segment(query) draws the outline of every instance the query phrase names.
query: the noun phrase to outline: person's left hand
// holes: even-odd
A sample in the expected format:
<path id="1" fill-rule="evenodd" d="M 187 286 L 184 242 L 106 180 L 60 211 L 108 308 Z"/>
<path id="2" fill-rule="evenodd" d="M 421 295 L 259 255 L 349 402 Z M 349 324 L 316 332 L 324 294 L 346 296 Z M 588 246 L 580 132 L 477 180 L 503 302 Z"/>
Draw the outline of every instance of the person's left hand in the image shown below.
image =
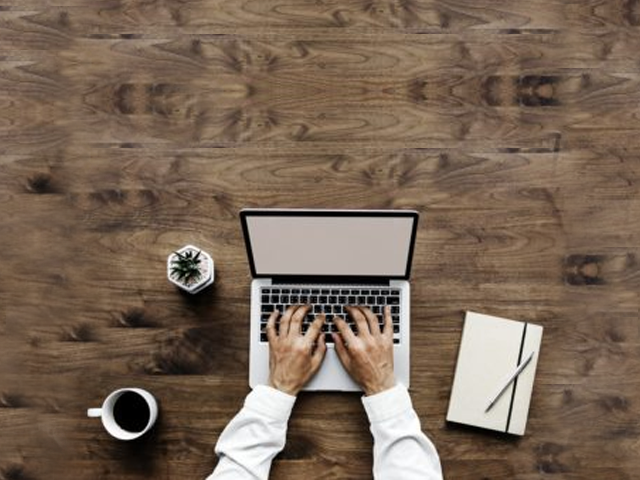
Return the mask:
<path id="1" fill-rule="evenodd" d="M 294 396 L 300 391 L 320 368 L 326 352 L 324 336 L 321 331 L 325 318 L 324 314 L 318 315 L 309 327 L 307 332 L 303 336 L 301 324 L 310 309 L 309 305 L 303 306 L 290 306 L 280 320 L 278 329 L 276 329 L 276 320 L 280 314 L 276 310 L 270 315 L 267 326 L 267 336 L 269 341 L 270 353 L 269 357 L 270 369 L 269 383 L 272 387 Z"/>

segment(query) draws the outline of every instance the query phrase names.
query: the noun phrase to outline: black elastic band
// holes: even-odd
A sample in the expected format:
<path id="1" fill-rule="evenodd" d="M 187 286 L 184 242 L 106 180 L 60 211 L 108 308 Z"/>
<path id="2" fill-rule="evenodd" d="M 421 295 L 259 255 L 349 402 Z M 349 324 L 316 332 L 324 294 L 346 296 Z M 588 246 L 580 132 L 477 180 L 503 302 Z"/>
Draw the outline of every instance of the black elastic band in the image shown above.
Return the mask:
<path id="1" fill-rule="evenodd" d="M 513 387 L 507 419 L 505 430 L 505 433 L 509 431 L 510 422 L 514 403 L 516 391 L 517 387 L 518 377 L 516 377 L 513 383 Z M 528 323 L 525 323 L 524 326 L 521 341 L 519 353 L 517 362 L 516 367 L 520 365 L 522 358 L 527 329 Z"/>

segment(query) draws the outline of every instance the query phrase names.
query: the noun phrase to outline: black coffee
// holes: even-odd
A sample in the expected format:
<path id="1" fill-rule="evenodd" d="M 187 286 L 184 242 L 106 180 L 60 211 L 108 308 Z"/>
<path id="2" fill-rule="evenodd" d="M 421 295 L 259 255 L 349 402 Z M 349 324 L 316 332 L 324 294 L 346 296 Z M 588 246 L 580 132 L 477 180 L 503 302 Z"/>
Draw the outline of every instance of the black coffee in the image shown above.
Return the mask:
<path id="1" fill-rule="evenodd" d="M 139 432 L 145 429 L 150 419 L 150 412 L 149 407 L 144 398 L 137 393 L 133 392 L 125 392 L 117 398 L 113 410 L 115 422 L 123 429 L 130 432 Z"/>

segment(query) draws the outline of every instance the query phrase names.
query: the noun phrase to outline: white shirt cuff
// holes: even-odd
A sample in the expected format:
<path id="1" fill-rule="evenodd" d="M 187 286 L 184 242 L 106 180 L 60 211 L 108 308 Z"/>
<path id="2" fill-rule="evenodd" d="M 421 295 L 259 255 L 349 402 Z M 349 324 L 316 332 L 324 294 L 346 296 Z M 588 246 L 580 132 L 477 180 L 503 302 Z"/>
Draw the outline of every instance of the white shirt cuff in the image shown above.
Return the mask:
<path id="1" fill-rule="evenodd" d="M 269 417 L 275 420 L 287 422 L 289 418 L 296 400 L 296 397 L 266 385 L 258 385 L 249 394 L 246 398 L 244 404 L 245 408 Z"/>
<path id="2" fill-rule="evenodd" d="M 362 402 L 370 422 L 380 422 L 397 416 L 413 408 L 410 396 L 405 386 L 399 383 L 392 388 L 374 395 L 362 397 Z"/>

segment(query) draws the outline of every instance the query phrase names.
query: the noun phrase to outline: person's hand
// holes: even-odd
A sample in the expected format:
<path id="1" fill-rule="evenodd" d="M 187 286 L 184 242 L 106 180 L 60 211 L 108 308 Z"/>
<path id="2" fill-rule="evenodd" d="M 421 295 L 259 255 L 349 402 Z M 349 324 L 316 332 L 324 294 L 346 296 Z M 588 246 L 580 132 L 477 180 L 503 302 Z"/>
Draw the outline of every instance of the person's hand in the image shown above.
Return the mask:
<path id="1" fill-rule="evenodd" d="M 270 315 L 267 325 L 267 334 L 270 350 L 269 360 L 270 368 L 269 384 L 277 389 L 294 396 L 300 391 L 319 369 L 326 352 L 324 336 L 321 331 L 325 318 L 324 314 L 318 315 L 309 327 L 307 332 L 303 336 L 301 326 L 304 319 L 311 308 L 307 306 L 290 306 L 281 318 L 278 330 L 275 324 L 280 312 L 275 311 Z"/>
<path id="2" fill-rule="evenodd" d="M 396 382 L 393 369 L 393 332 L 390 308 L 386 306 L 384 312 L 384 327 L 381 332 L 377 316 L 367 307 L 346 307 L 347 312 L 354 320 L 357 326 L 357 337 L 342 317 L 335 317 L 334 322 L 340 333 L 332 333 L 337 354 L 343 365 L 352 378 L 362 387 L 367 396 L 382 392 L 395 386 Z"/>

